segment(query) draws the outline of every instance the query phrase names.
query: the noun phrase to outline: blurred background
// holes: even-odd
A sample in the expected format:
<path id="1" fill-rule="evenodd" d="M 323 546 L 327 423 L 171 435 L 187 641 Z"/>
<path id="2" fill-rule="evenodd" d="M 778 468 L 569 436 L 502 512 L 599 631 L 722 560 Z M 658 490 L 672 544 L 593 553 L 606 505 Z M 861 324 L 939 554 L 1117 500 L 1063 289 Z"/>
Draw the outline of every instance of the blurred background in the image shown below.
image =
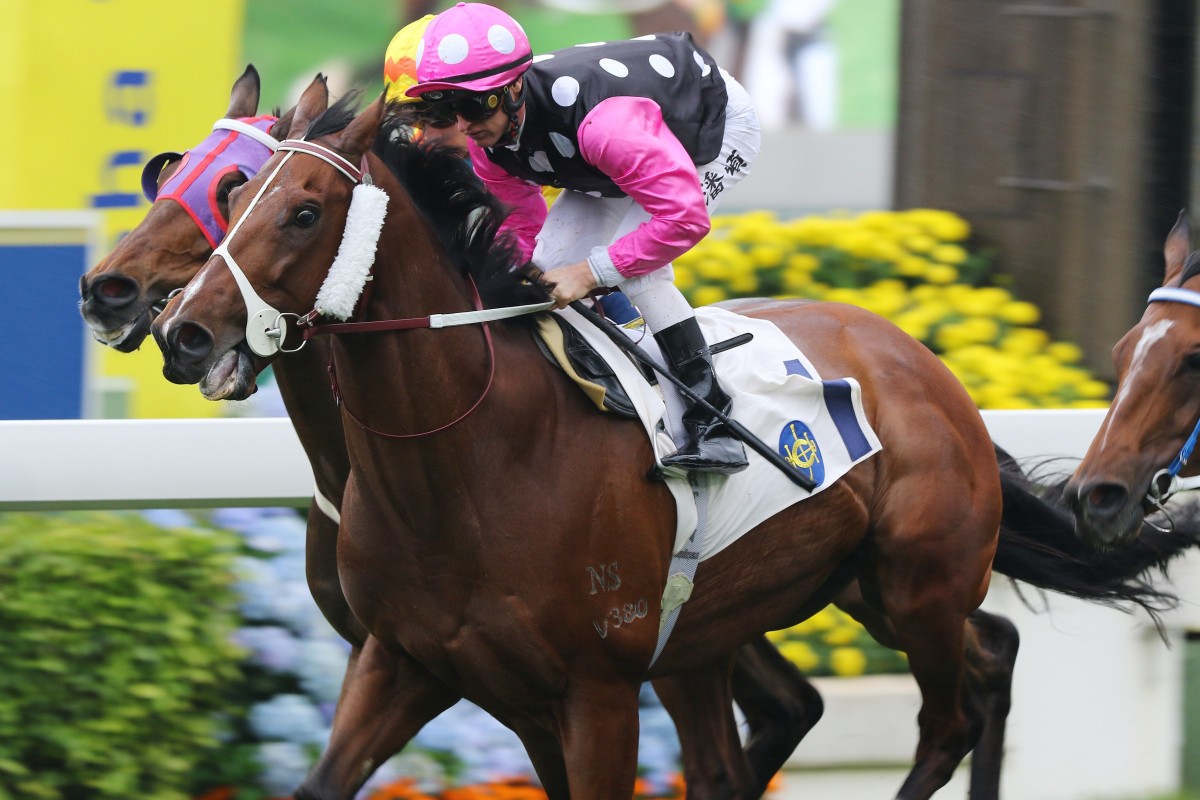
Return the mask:
<path id="1" fill-rule="evenodd" d="M 801 296 L 855 303 L 890 318 L 944 359 L 982 409 L 1104 408 L 1112 393 L 1109 349 L 1141 314 L 1147 293 L 1162 280 L 1162 242 L 1181 209 L 1195 206 L 1197 7 L 1189 0 L 497 0 L 525 26 L 537 52 L 663 30 L 688 30 L 750 89 L 764 126 L 764 147 L 755 171 L 724 203 L 708 239 L 676 264 L 679 284 L 696 305 L 738 296 Z M 308 767 L 326 737 L 347 648 L 317 614 L 303 581 L 303 517 L 287 508 L 59 514 L 0 514 L 0 798 L 140 797 L 256 800 L 286 794 Z M 383 52 L 400 26 L 447 5 L 435 0 L 205 0 L 0 0 L 0 96 L 8 110 L 0 137 L 0 270 L 14 299 L 0 318 L 0 420 L 277 416 L 284 413 L 269 380 L 251 402 L 218 405 L 163 380 L 156 348 L 121 355 L 90 340 L 78 315 L 78 278 L 145 215 L 139 172 L 151 155 L 197 143 L 228 106 L 231 83 L 252 62 L 262 76 L 262 109 L 288 107 L 318 71 L 328 75 L 333 93 L 381 91 Z M 483 785 L 492 796 L 526 797 L 529 772 L 514 739 L 464 705 L 433 726 L 363 791 L 376 800 Z M 841 680 L 906 674 L 903 657 L 873 644 L 852 621 L 831 610 L 775 638 L 786 655 L 809 673 Z M 650 692 L 643 716 L 642 794 L 677 795 L 677 740 Z M 1200 788 L 1199 715 L 1180 715 L 1172 732 L 1171 786 Z M 156 598 L 144 619 L 128 610 Z"/>

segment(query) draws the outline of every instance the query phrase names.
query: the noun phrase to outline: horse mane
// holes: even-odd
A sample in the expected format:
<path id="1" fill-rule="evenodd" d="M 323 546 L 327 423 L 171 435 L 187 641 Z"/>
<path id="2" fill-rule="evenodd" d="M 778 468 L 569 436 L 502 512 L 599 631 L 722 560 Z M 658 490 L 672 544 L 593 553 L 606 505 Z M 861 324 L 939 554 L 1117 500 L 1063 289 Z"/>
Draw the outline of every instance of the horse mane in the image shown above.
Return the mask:
<path id="1" fill-rule="evenodd" d="M 402 124 L 395 114 L 389 114 L 381 128 L 372 149 L 407 191 L 459 273 L 473 278 L 485 307 L 529 304 L 547 300 L 550 296 L 544 287 L 528 282 L 517 270 L 519 265 L 515 243 L 508 237 L 499 235 L 499 227 L 508 214 L 507 208 L 484 187 L 469 165 L 453 148 L 412 142 L 399 128 Z M 342 131 L 355 117 L 360 92 L 354 90 L 338 100 L 310 124 L 303 139 L 310 140 Z"/>

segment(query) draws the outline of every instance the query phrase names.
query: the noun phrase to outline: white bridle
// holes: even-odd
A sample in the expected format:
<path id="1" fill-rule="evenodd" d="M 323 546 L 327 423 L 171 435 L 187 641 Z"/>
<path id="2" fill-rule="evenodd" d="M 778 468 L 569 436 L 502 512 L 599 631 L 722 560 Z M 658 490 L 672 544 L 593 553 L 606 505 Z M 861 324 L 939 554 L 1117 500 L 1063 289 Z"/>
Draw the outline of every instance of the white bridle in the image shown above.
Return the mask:
<path id="1" fill-rule="evenodd" d="M 258 295 L 229 249 L 236 235 L 287 161 L 296 153 L 304 153 L 318 158 L 333 166 L 355 184 L 346 223 L 338 253 L 318 294 L 316 308 L 319 313 L 341 319 L 348 319 L 370 273 L 387 209 L 388 196 L 371 182 L 369 176 L 334 151 L 316 143 L 290 139 L 279 143 L 277 150 L 285 153 L 284 157 L 262 184 L 245 211 L 214 252 L 221 257 L 231 271 L 247 309 L 246 341 L 252 352 L 265 358 L 286 351 L 282 343 L 286 340 L 288 318 L 299 319 L 299 314 L 277 310 Z"/>
<path id="2" fill-rule="evenodd" d="M 1200 488 L 1200 476 L 1182 478 L 1177 475 L 1188 462 L 1200 437 L 1200 422 L 1199 420 L 1178 454 L 1167 468 L 1159 470 L 1151 480 L 1147 499 L 1159 507 L 1172 495 L 1178 492 L 1194 490 Z M 1200 307 L 1200 292 L 1177 287 L 1161 287 L 1151 292 L 1147 303 L 1160 302 L 1174 302 Z M 1164 488 L 1160 488 L 1160 482 L 1166 478 Z"/>

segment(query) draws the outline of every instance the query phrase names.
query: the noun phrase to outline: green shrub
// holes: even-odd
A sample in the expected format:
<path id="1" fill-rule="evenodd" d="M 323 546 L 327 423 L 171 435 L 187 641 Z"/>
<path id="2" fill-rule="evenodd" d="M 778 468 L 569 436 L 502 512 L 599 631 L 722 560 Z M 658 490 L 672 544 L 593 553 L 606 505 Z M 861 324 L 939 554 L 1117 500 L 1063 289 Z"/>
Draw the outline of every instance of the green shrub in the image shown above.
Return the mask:
<path id="1" fill-rule="evenodd" d="M 231 563 L 238 541 L 227 532 L 189 529 L 163 530 L 135 514 L 64 513 L 60 514 L 0 514 L 0 800 L 130 800 L 180 800 L 187 797 L 196 766 L 218 747 L 225 688 L 237 678 L 239 652 L 229 637 L 236 624 Z"/>

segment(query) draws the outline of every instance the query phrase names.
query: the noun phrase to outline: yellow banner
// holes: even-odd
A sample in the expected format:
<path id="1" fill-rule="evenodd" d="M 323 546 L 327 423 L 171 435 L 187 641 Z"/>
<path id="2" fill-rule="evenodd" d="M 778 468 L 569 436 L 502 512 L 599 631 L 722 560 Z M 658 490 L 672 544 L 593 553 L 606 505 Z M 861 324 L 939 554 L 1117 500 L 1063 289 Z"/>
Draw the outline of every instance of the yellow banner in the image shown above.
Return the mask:
<path id="1" fill-rule="evenodd" d="M 140 169 L 150 157 L 165 150 L 181 151 L 200 141 L 216 119 L 225 114 L 233 81 L 246 66 L 240 62 L 245 0 L 0 0 L 0 96 L 5 112 L 0 141 L 0 209 L 93 209 L 104 213 L 108 238 L 105 250 L 141 220 L 149 206 L 140 191 Z M 130 416 L 151 417 L 213 416 L 221 412 L 219 405 L 202 400 L 194 387 L 176 387 L 163 381 L 159 351 L 149 342 L 138 354 L 125 355 L 107 352 L 97 360 L 103 381 L 130 386 L 125 409 Z"/>

